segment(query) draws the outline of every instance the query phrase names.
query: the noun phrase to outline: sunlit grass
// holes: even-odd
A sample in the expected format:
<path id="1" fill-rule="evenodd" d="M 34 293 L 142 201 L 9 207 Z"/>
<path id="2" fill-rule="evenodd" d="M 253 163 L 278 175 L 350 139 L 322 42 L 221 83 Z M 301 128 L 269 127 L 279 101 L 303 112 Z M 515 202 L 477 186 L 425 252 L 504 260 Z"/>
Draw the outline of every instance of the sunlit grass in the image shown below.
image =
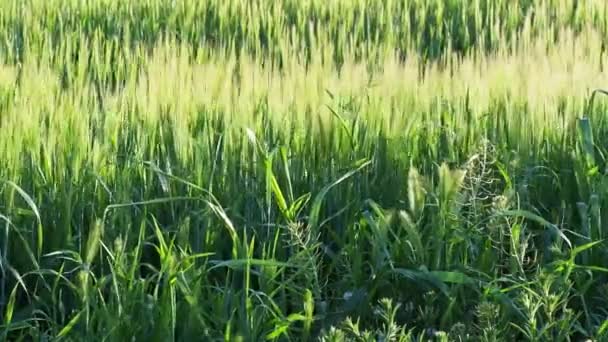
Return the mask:
<path id="1" fill-rule="evenodd" d="M 605 157 L 608 129 L 602 97 L 589 104 L 591 90 L 605 86 L 605 5 L 600 1 L 429 1 L 89 1 L 11 1 L 0 2 L 0 304 L 1 338 L 12 340 L 63 338 L 75 340 L 329 340 L 573 340 L 604 337 L 607 329 L 604 207 L 608 198 Z"/>

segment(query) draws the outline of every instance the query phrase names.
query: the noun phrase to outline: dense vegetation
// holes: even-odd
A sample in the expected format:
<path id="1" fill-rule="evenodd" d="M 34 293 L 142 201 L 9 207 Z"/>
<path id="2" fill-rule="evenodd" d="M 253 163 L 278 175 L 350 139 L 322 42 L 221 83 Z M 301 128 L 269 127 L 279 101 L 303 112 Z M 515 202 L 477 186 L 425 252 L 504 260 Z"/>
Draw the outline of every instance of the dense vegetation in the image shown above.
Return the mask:
<path id="1" fill-rule="evenodd" d="M 607 212 L 608 198 L 608 107 L 591 90 L 608 85 L 608 74 L 604 69 L 608 27 L 608 8 L 602 0 L 205 0 L 86 1 L 68 0 L 6 0 L 0 2 L 0 340 L 168 340 L 479 341 L 508 340 L 561 341 L 608 338 Z"/>

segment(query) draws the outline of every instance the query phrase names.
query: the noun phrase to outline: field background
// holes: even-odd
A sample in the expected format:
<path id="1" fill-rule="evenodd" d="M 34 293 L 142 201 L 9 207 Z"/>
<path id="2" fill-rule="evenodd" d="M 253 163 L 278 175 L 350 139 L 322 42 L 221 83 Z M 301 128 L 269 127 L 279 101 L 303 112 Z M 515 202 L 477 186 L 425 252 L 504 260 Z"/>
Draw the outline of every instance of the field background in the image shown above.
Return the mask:
<path id="1" fill-rule="evenodd" d="M 602 0 L 274 0 L 148 0 L 142 1 L 0 0 L 0 338 L 11 340 L 168 340 L 481 341 L 507 340 L 562 341 L 608 338 L 608 251 L 606 237 L 608 108 L 600 93 L 591 101 L 594 88 L 608 87 L 607 59 L 608 5 Z"/>

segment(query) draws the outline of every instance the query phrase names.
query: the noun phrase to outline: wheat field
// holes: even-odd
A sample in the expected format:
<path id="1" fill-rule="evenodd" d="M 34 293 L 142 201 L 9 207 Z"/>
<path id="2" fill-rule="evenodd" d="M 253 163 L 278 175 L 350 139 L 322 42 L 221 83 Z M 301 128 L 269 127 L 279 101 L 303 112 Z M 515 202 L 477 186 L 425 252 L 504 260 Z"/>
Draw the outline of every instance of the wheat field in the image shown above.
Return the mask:
<path id="1" fill-rule="evenodd" d="M 608 338 L 608 247 L 605 242 L 608 198 L 608 106 L 601 87 L 608 87 L 607 59 L 608 5 L 599 0 L 203 0 L 5 0 L 0 2 L 0 332 L 1 340 L 200 341 L 602 341 Z"/>

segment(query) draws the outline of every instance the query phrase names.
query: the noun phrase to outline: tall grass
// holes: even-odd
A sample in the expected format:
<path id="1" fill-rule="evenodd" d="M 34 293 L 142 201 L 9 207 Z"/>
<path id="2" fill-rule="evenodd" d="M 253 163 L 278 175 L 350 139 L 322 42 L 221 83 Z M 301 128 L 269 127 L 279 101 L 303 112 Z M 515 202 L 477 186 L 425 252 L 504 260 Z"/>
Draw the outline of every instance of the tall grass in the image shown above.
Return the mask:
<path id="1" fill-rule="evenodd" d="M 604 337 L 608 326 L 603 207 L 608 197 L 605 179 L 608 129 L 602 97 L 590 102 L 590 91 L 605 84 L 605 5 L 600 1 L 269 1 L 33 1 L 0 3 L 0 296 L 1 338 L 12 340 L 63 338 L 74 340 L 312 340 L 572 340 Z"/>

